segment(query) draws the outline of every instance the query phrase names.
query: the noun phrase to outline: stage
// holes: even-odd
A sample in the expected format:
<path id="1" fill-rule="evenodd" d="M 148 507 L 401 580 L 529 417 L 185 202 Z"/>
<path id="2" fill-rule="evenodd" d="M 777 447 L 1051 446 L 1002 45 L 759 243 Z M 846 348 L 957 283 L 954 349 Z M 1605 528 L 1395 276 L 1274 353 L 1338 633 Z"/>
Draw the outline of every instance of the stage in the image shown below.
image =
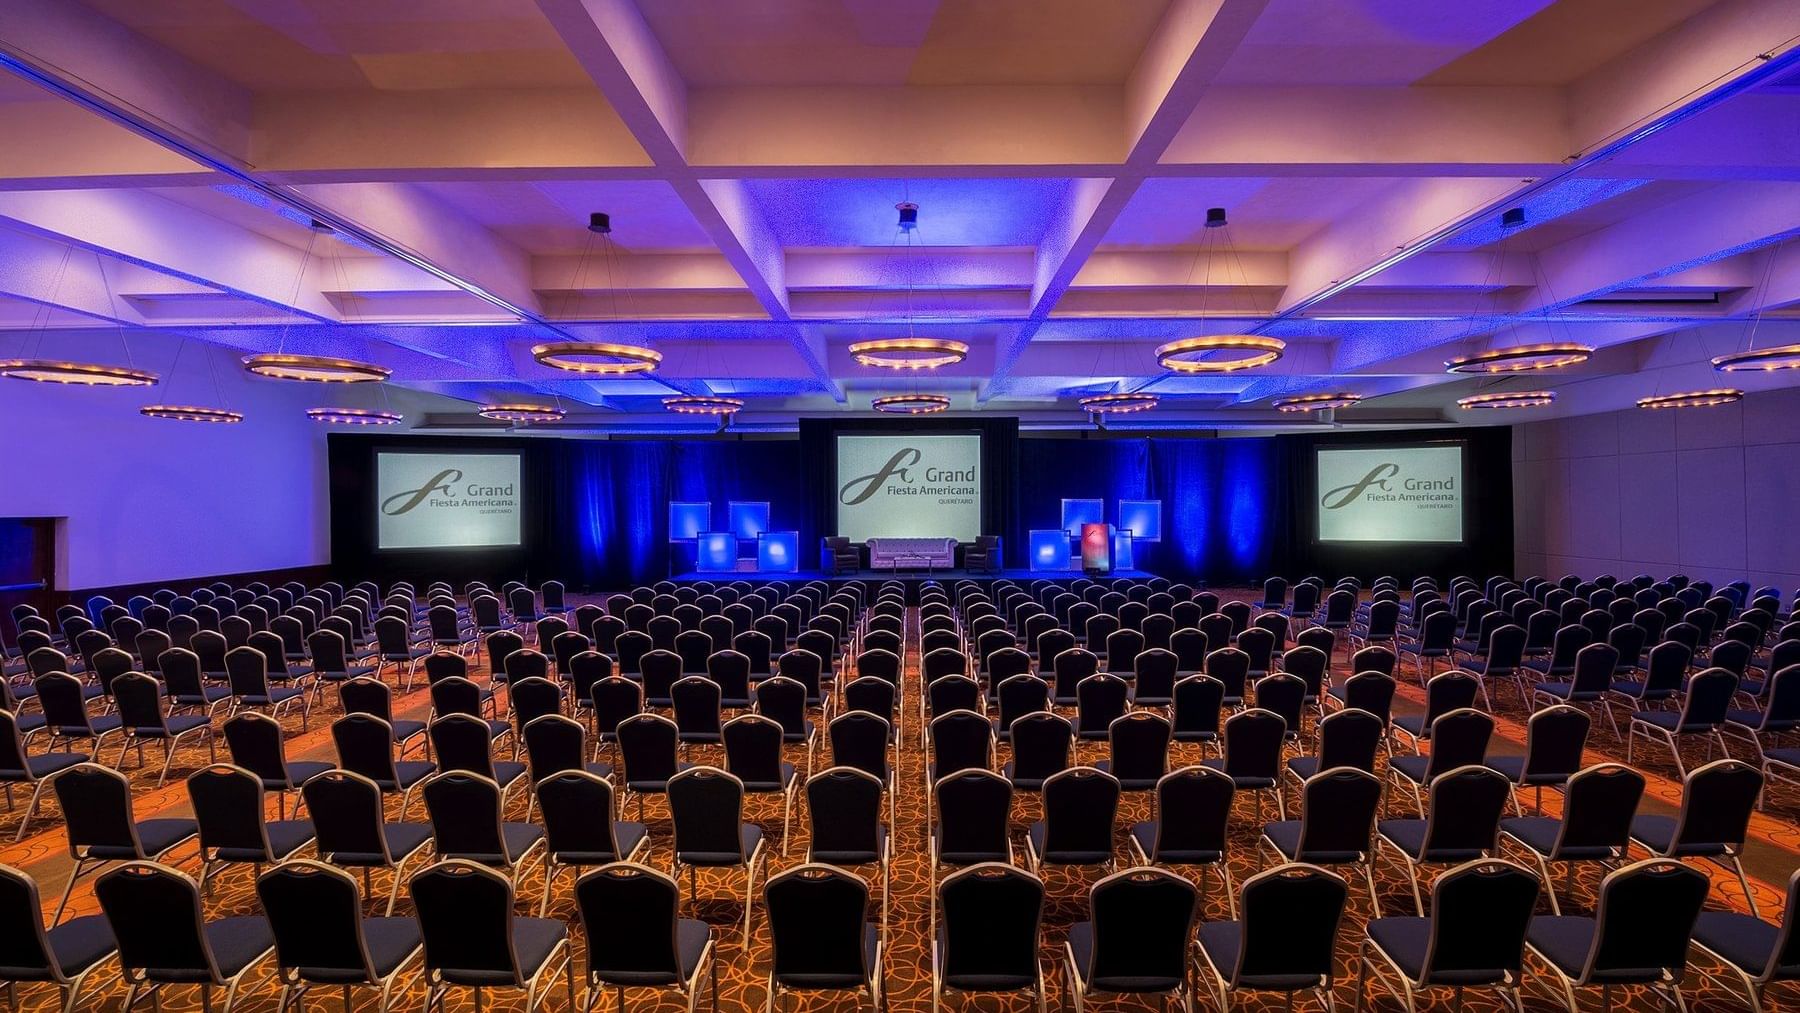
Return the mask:
<path id="1" fill-rule="evenodd" d="M 979 581 L 1006 579 L 1022 582 L 1037 579 L 1072 580 L 1086 575 L 1080 570 L 1047 571 L 1010 568 L 994 571 L 971 571 L 960 568 L 934 570 L 878 570 L 865 568 L 851 573 L 826 574 L 816 569 L 785 572 L 775 572 L 747 569 L 734 571 L 688 572 L 669 578 L 678 583 L 690 583 L 699 581 L 726 582 L 736 580 L 764 581 L 773 580 L 800 581 L 880 581 L 896 579 L 908 582 L 931 580 L 946 581 L 968 579 Z M 1107 578 L 1149 579 L 1157 575 L 1140 569 L 1118 569 L 1102 576 Z"/>

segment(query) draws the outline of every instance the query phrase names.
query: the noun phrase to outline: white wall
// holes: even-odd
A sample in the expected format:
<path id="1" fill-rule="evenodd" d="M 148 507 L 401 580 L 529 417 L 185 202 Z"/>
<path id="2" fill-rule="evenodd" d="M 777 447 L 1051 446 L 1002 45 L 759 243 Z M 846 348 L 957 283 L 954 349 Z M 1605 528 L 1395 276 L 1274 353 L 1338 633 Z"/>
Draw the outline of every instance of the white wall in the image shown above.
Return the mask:
<path id="1" fill-rule="evenodd" d="M 1653 411 L 1637 409 L 1537 422 L 1516 426 L 1513 446 L 1517 574 L 1592 576 L 1606 571 L 1624 578 L 1644 571 L 1659 576 L 1678 571 L 1717 582 L 1747 578 L 1753 585 L 1776 584 L 1787 595 L 1800 585 L 1800 537 L 1794 521 L 1800 514 L 1800 387 L 1751 394 L 1740 404 L 1708 408 Z"/>
<path id="2" fill-rule="evenodd" d="M 0 516 L 63 517 L 58 549 L 59 586 L 70 590 L 321 564 L 330 562 L 326 427 L 304 417 L 304 408 L 329 404 L 379 405 L 380 391 L 255 379 L 242 372 L 232 351 L 189 342 L 177 376 L 167 376 L 168 355 L 141 367 L 165 370 L 164 383 L 154 388 L 90 388 L 0 379 L 0 428 L 5 445 L 0 467 Z M 141 405 L 157 402 L 216 404 L 202 361 L 203 348 L 213 354 L 228 406 L 247 415 L 241 424 L 198 424 L 148 418 L 137 413 Z M 406 392 L 389 390 L 399 410 L 422 402 Z"/>

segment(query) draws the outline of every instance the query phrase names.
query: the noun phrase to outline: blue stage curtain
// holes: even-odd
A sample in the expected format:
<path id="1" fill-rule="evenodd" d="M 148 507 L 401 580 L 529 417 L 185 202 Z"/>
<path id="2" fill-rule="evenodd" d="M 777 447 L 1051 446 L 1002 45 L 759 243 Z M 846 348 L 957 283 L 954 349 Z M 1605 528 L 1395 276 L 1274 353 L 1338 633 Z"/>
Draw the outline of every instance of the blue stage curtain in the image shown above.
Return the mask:
<path id="1" fill-rule="evenodd" d="M 559 465 L 551 491 L 554 532 L 567 581 L 580 588 L 613 589 L 665 579 L 670 575 L 672 553 L 678 570 L 688 569 L 692 556 L 668 542 L 668 503 L 673 500 L 711 502 L 713 527 L 723 528 L 727 500 L 770 502 L 772 529 L 801 531 L 802 551 L 817 538 L 804 529 L 806 510 L 794 441 L 570 441 L 558 441 Z"/>
<path id="2" fill-rule="evenodd" d="M 1275 515 L 1281 458 L 1275 440 L 1101 439 L 1021 439 L 1019 523 L 1010 544 L 1024 547 L 1029 529 L 1058 527 L 1062 498 L 1105 497 L 1107 520 L 1114 520 L 1119 499 L 1161 499 L 1164 513 L 1163 541 L 1133 544 L 1137 567 L 1178 580 L 1224 583 L 1255 581 L 1273 570 L 1286 533 L 1281 519 Z"/>

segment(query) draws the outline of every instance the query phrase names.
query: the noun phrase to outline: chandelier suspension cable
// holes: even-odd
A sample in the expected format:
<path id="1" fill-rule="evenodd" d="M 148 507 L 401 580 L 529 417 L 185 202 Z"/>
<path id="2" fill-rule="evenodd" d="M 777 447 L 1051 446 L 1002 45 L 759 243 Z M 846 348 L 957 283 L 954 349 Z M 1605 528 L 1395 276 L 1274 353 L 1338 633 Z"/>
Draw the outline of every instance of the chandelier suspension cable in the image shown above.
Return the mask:
<path id="1" fill-rule="evenodd" d="M 1720 372 L 1769 371 L 1800 368 L 1800 342 L 1772 345 L 1759 350 L 1755 344 L 1760 325 L 1772 297 L 1770 288 L 1776 263 L 1787 243 L 1785 235 L 1766 259 L 1760 284 L 1761 297 L 1749 325 L 1743 349 L 1712 358 L 1712 366 Z"/>

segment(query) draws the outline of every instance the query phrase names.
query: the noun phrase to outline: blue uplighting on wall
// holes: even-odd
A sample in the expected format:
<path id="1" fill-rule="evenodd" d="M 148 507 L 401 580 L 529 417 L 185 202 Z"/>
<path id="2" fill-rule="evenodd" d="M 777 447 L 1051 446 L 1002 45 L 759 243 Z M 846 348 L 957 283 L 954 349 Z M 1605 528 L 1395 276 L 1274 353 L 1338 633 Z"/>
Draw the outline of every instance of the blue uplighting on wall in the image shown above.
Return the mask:
<path id="1" fill-rule="evenodd" d="M 1245 572 L 1255 569 L 1259 555 L 1265 551 L 1267 541 L 1265 530 L 1272 505 L 1269 500 L 1273 476 L 1266 450 L 1248 441 L 1232 441 L 1225 446 L 1223 484 L 1229 491 L 1229 542 L 1233 559 Z"/>

